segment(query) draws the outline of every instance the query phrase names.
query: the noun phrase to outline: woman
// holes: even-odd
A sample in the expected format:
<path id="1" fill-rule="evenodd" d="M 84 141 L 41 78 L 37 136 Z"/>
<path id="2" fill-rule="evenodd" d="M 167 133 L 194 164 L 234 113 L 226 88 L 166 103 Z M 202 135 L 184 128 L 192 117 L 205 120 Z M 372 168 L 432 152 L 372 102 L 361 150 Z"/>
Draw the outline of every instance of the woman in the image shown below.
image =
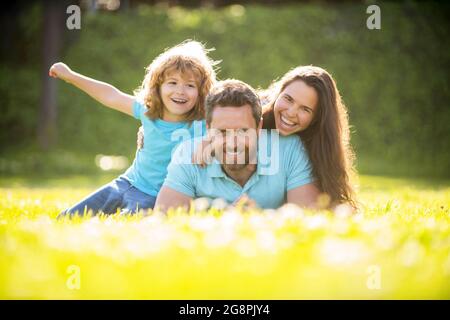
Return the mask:
<path id="1" fill-rule="evenodd" d="M 351 180 L 355 174 L 353 165 L 354 155 L 350 143 L 350 135 L 347 110 L 340 96 L 334 80 L 328 72 L 320 67 L 310 66 L 300 66 L 288 72 L 278 81 L 273 84 L 263 95 L 268 101 L 263 110 L 263 128 L 270 129 L 278 129 L 281 135 L 287 135 L 296 134 L 301 138 L 310 158 L 314 175 L 317 180 L 317 186 L 328 198 L 329 206 L 333 207 L 339 204 L 346 203 L 356 209 L 357 205 Z"/>

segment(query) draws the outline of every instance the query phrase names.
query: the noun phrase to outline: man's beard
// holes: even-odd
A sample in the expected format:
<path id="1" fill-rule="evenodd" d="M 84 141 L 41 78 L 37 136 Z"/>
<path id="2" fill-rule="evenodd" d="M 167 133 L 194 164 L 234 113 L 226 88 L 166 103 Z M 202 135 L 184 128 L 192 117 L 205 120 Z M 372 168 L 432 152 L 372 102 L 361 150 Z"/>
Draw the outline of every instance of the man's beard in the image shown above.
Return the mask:
<path id="1" fill-rule="evenodd" d="M 247 163 L 245 164 L 223 164 L 223 167 L 228 170 L 231 171 L 240 171 L 244 169 L 244 168 L 250 164 Z"/>
<path id="2" fill-rule="evenodd" d="M 251 155 L 250 150 L 247 146 L 246 146 L 242 152 L 245 154 L 241 154 L 234 156 L 227 155 L 226 152 L 223 152 L 221 162 L 223 167 L 231 171 L 239 171 L 243 169 L 249 165 L 250 164 L 256 164 L 256 160 L 255 158 L 256 152 L 254 151 Z"/>

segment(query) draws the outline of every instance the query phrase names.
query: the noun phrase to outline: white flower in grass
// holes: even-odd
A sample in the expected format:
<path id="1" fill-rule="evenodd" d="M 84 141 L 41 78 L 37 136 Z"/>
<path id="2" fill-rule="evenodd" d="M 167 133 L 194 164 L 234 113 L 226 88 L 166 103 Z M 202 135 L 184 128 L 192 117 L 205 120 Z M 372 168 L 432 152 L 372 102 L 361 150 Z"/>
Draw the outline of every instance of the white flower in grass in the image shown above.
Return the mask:
<path id="1" fill-rule="evenodd" d="M 345 234 L 349 231 L 350 227 L 349 223 L 347 220 L 339 219 L 334 221 L 333 228 L 336 233 L 341 235 Z"/>
<path id="2" fill-rule="evenodd" d="M 180 233 L 179 233 L 176 240 L 178 246 L 185 249 L 194 249 L 197 243 L 196 239 L 192 234 Z"/>
<path id="3" fill-rule="evenodd" d="M 257 215 L 252 215 L 249 217 L 249 221 L 252 227 L 256 229 L 254 230 L 262 229 L 266 227 L 266 223 L 264 218 L 260 215 L 259 214 Z"/>
<path id="4" fill-rule="evenodd" d="M 325 227 L 328 221 L 327 217 L 325 215 L 321 214 L 317 214 L 315 215 L 306 217 L 305 222 L 306 229 L 307 228 L 311 230 L 317 229 Z"/>
<path id="5" fill-rule="evenodd" d="M 189 223 L 191 228 L 194 230 L 201 231 L 207 231 L 215 228 L 217 224 L 217 221 L 215 217 L 211 216 L 192 216 Z"/>
<path id="6" fill-rule="evenodd" d="M 209 199 L 205 197 L 200 197 L 202 198 L 198 198 L 193 201 L 193 207 L 194 207 L 196 212 L 206 211 L 210 206 L 210 199 Z"/>
<path id="7" fill-rule="evenodd" d="M 390 250 L 394 245 L 394 239 L 395 241 L 394 235 L 391 229 L 387 229 L 383 229 L 379 231 L 375 238 L 375 243 L 377 247 L 383 250 Z"/>
<path id="8" fill-rule="evenodd" d="M 418 241 L 414 240 L 410 240 L 404 245 L 399 254 L 399 258 L 402 264 L 407 267 L 410 267 L 421 261 L 424 255 L 424 249 L 420 243 Z"/>
<path id="9" fill-rule="evenodd" d="M 273 233 L 270 231 L 266 230 L 262 230 L 262 231 L 257 232 L 256 237 L 258 243 L 260 247 L 261 248 L 265 251 L 270 251 L 268 252 L 275 253 L 277 250 L 277 240 Z"/>
<path id="10" fill-rule="evenodd" d="M 242 222 L 242 216 L 238 211 L 233 208 L 230 209 L 225 211 L 221 218 L 220 217 L 220 222 L 224 227 L 233 228 Z"/>
<path id="11" fill-rule="evenodd" d="M 285 220 L 296 219 L 304 217 L 304 213 L 302 209 L 298 206 L 294 204 L 290 203 L 287 203 L 278 209 L 278 211 L 281 219 Z"/>
<path id="12" fill-rule="evenodd" d="M 450 275 L 450 255 L 448 255 L 447 258 L 443 264 L 443 270 L 444 274 L 449 275 Z"/>
<path id="13" fill-rule="evenodd" d="M 247 238 L 240 238 L 236 244 L 235 248 L 240 255 L 246 257 L 252 257 L 256 255 L 257 254 L 257 250 L 256 249 L 253 241 Z"/>
<path id="14" fill-rule="evenodd" d="M 328 238 L 323 241 L 319 247 L 319 253 L 322 261 L 330 265 L 342 266 L 349 267 L 355 264 L 363 261 L 368 258 L 368 249 L 366 245 L 360 241 L 352 240 L 344 240 L 337 238 Z"/>
<path id="15" fill-rule="evenodd" d="M 204 241 L 205 246 L 209 248 L 217 248 L 226 246 L 232 242 L 235 238 L 235 234 L 233 229 L 225 228 L 220 228 L 222 229 L 212 230 L 210 231 L 205 234 Z"/>
<path id="16" fill-rule="evenodd" d="M 228 205 L 227 201 L 221 198 L 217 198 L 213 200 L 211 204 L 211 208 L 214 208 L 218 210 L 225 210 Z"/>
<path id="17" fill-rule="evenodd" d="M 278 216 L 278 210 L 272 209 L 264 209 L 263 212 L 263 214 L 269 217 L 273 217 Z"/>
<path id="18" fill-rule="evenodd" d="M 335 215 L 336 217 L 341 218 L 347 218 L 351 216 L 352 214 L 353 209 L 352 208 L 349 204 L 345 203 L 335 206 L 337 207 L 334 209 Z"/>

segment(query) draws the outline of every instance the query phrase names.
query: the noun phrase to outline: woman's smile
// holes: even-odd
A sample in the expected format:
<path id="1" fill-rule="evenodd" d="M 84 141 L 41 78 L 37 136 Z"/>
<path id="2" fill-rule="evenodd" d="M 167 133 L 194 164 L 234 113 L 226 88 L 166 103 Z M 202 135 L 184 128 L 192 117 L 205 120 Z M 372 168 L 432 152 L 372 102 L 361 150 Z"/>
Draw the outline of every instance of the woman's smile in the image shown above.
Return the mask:
<path id="1" fill-rule="evenodd" d="M 318 98 L 315 89 L 307 85 L 302 80 L 296 80 L 287 85 L 279 95 L 274 104 L 275 125 L 282 135 L 289 135 L 306 129 L 311 123 L 314 116 L 314 112 L 317 107 Z"/>
<path id="2" fill-rule="evenodd" d="M 293 127 L 298 124 L 294 122 L 289 120 L 289 119 L 281 114 L 280 117 L 281 122 L 285 125 L 289 127 Z"/>

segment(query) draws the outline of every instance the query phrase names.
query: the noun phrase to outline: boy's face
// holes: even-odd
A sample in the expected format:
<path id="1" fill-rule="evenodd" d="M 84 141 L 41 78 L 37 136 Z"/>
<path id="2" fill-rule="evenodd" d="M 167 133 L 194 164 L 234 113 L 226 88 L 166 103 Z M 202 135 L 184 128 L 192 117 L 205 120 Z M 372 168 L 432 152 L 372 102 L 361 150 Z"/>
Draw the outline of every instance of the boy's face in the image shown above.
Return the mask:
<path id="1" fill-rule="evenodd" d="M 198 86 L 192 73 L 183 73 L 176 71 L 167 74 L 160 88 L 160 94 L 164 107 L 163 120 L 168 121 L 184 121 L 185 117 L 185 114 L 192 110 L 197 102 L 199 93 Z"/>
<path id="2" fill-rule="evenodd" d="M 249 164 L 256 164 L 257 145 L 259 129 L 261 128 L 262 122 L 257 127 L 250 104 L 241 107 L 227 106 L 217 106 L 213 111 L 210 124 L 208 124 L 208 134 L 213 138 L 212 142 L 216 159 L 227 169 L 233 171 L 244 169 Z"/>

